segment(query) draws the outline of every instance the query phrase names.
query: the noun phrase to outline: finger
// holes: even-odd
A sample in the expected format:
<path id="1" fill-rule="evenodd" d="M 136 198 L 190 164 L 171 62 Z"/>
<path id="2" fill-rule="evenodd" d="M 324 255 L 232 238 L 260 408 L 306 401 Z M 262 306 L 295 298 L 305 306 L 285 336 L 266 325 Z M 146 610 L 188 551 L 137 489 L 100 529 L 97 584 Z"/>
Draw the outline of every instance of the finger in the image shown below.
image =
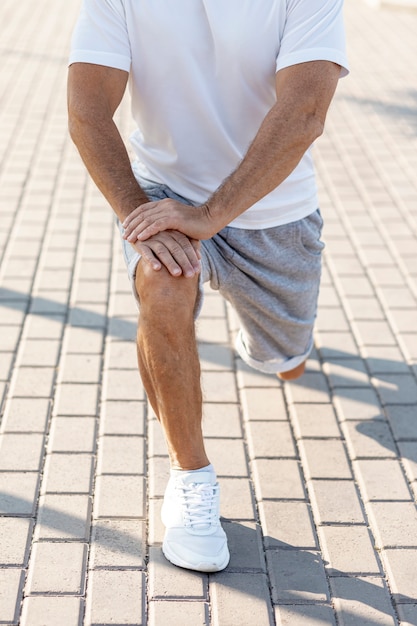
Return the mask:
<path id="1" fill-rule="evenodd" d="M 166 243 L 163 239 L 153 239 L 147 244 L 153 253 L 166 268 L 170 274 L 176 277 L 189 270 L 186 266 L 183 271 L 182 263 L 178 263 L 173 253 L 174 247 L 172 237 L 167 246 Z"/>
<path id="2" fill-rule="evenodd" d="M 169 232 L 160 233 L 157 238 L 161 240 L 167 248 L 172 256 L 181 268 L 183 274 L 187 277 L 191 277 L 200 272 L 200 263 L 188 238 L 181 233 L 174 231 L 167 231 Z"/>
<path id="3" fill-rule="evenodd" d="M 162 267 L 161 263 L 148 246 L 141 244 L 143 245 L 138 245 L 134 246 L 136 250 L 140 253 L 142 258 L 156 271 L 159 271 Z"/>

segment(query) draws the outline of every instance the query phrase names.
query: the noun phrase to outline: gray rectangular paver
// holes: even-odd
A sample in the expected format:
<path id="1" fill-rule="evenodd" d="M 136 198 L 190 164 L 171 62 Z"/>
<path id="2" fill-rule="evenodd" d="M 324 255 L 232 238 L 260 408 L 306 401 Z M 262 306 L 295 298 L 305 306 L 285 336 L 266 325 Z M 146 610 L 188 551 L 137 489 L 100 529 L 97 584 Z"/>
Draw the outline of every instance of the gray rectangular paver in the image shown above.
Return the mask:
<path id="1" fill-rule="evenodd" d="M 296 458 L 297 454 L 295 449 L 294 442 L 289 422 L 279 421 L 251 421 L 248 425 L 246 430 L 248 439 L 249 453 L 251 459 L 264 457 L 268 458 L 275 457 L 279 457 Z"/>
<path id="2" fill-rule="evenodd" d="M 149 580 L 149 594 L 150 599 L 163 599 L 167 594 L 167 589 L 169 589 L 169 597 L 180 599 L 185 598 L 202 599 L 208 599 L 208 578 L 207 574 L 193 572 L 174 566 L 164 557 L 160 548 L 150 548 L 148 572 Z"/>
<path id="3" fill-rule="evenodd" d="M 404 603 L 417 602 L 417 548 L 412 549 L 390 549 L 382 551 L 382 559 L 388 573 L 388 578 L 391 590 L 397 603 Z M 414 617 L 417 617 L 417 612 Z"/>
<path id="4" fill-rule="evenodd" d="M 243 416 L 247 420 L 286 420 L 287 414 L 281 387 L 276 386 L 275 388 L 268 389 L 263 389 L 261 394 L 262 402 L 260 400 L 259 390 L 255 389 L 246 389 L 242 395 Z"/>
<path id="5" fill-rule="evenodd" d="M 285 547 L 292 548 L 290 547 L 317 549 L 318 547 L 311 514 L 310 510 L 307 504 L 303 502 L 263 501 L 259 504 L 261 522 L 264 535 L 264 541 L 267 548 Z"/>
<path id="6" fill-rule="evenodd" d="M 326 525 L 319 528 L 319 535 L 328 572 L 331 575 L 362 574 L 380 574 L 380 568 L 375 554 L 373 540 L 368 529 L 364 526 L 355 525 L 347 526 L 330 526 Z"/>
<path id="7" fill-rule="evenodd" d="M 245 452 L 245 447 L 243 439 L 232 439 L 206 438 L 205 443 L 206 452 L 215 469 L 218 476 L 232 476 L 239 477 L 248 475 L 248 467 Z"/>
<path id="8" fill-rule="evenodd" d="M 87 495 L 78 495 L 48 494 L 41 497 L 39 503 L 38 521 L 35 530 L 35 539 L 50 540 L 88 540 L 90 532 L 91 508 L 91 498 Z"/>
<path id="9" fill-rule="evenodd" d="M 364 501 L 379 500 L 411 500 L 410 492 L 400 464 L 396 459 L 366 459 L 362 460 L 354 461 L 354 469 L 358 479 L 363 496 Z"/>
<path id="10" fill-rule="evenodd" d="M 34 544 L 28 575 L 27 588 L 30 594 L 67 594 L 78 595 L 83 594 L 85 582 L 85 572 L 87 553 L 87 545 L 80 543 L 44 542 Z"/>
<path id="11" fill-rule="evenodd" d="M 90 493 L 92 487 L 94 467 L 94 457 L 90 454 L 65 454 L 56 453 L 47 455 L 45 465 L 42 486 L 42 493 Z"/>
<path id="12" fill-rule="evenodd" d="M 96 484 L 96 493 L 94 509 L 94 514 L 95 518 L 142 518 L 144 515 L 144 481 L 143 477 L 138 475 L 134 476 L 117 475 L 117 476 L 108 475 L 98 476 Z"/>
<path id="13" fill-rule="evenodd" d="M 340 437 L 340 429 L 335 414 L 334 407 L 330 404 L 292 404 L 290 407 L 290 413 L 292 418 L 295 434 L 297 438 L 310 438 L 314 437 L 325 438 L 336 438 Z"/>
<path id="14" fill-rule="evenodd" d="M 291 459 L 258 459 L 252 462 L 252 467 L 256 492 L 258 500 L 267 498 L 276 499 L 297 499 L 301 500 L 305 499 L 305 492 L 299 462 Z"/>
<path id="15" fill-rule="evenodd" d="M 300 453 L 303 463 L 304 470 L 307 478 L 327 478 L 348 479 L 352 477 L 344 444 L 341 439 L 316 440 L 304 439 L 299 442 Z"/>
<path id="16" fill-rule="evenodd" d="M 36 506 L 39 483 L 39 475 L 35 472 L 16 472 L 0 472 L 0 514 L 13 515 L 24 515 L 29 516 L 33 514 Z"/>
<path id="17" fill-rule="evenodd" d="M 50 413 L 50 400 L 45 398 L 11 398 L 6 405 L 1 426 L 3 432 L 33 432 L 44 433 Z"/>
<path id="18" fill-rule="evenodd" d="M 144 431 L 144 422 L 145 402 L 133 401 L 128 401 L 124 402 L 120 401 L 111 401 L 103 402 L 101 406 L 100 435 L 143 435 Z"/>
<path id="19" fill-rule="evenodd" d="M 51 428 L 48 443 L 48 453 L 63 452 L 94 452 L 96 447 L 96 441 L 97 421 L 94 417 L 54 417 L 51 422 Z"/>
<path id="20" fill-rule="evenodd" d="M 396 622 L 393 609 L 390 600 L 389 592 L 384 582 L 381 578 L 342 577 L 331 578 L 331 586 L 334 598 L 334 604 L 339 622 L 341 626 L 375 626 L 375 624 L 383 626 L 396 626 Z"/>
<path id="21" fill-rule="evenodd" d="M 81 598 L 64 596 L 31 596 L 24 599 L 22 610 L 21 626 L 54 626 L 61 624 L 67 626 L 80 626 L 83 610 L 84 603 Z"/>
<path id="22" fill-rule="evenodd" d="M 375 543 L 377 548 L 390 547 L 417 547 L 417 510 L 414 502 L 370 502 L 367 507 L 368 513 L 375 538 Z"/>
<path id="23" fill-rule="evenodd" d="M 21 433 L 17 434 L 11 433 L 0 435 L 0 471 L 39 471 L 41 466 L 44 446 L 44 435 L 32 433 L 31 434 Z"/>
<path id="24" fill-rule="evenodd" d="M 56 401 L 54 407 L 54 415 L 67 416 L 96 416 L 98 408 L 98 396 L 99 390 L 98 385 L 90 384 L 60 384 L 57 388 L 57 392 Z"/>
<path id="25" fill-rule="evenodd" d="M 9 569 L 0 569 L 0 612 L 1 618 L 5 624 L 16 624 L 19 616 L 21 599 L 22 599 L 24 579 L 24 570 L 11 568 Z"/>
<path id="26" fill-rule="evenodd" d="M 145 583 L 142 571 L 122 571 L 96 570 L 90 574 L 87 596 L 85 626 L 91 626 L 99 624 L 127 624 L 131 626 L 139 626 L 143 625 L 144 609 L 144 598 Z"/>
<path id="27" fill-rule="evenodd" d="M 170 626 L 209 626 L 210 622 L 209 613 L 209 607 L 207 602 L 200 602 L 194 601 L 190 602 L 174 600 L 176 601 L 168 600 L 161 601 L 155 600 L 151 600 L 149 604 L 149 626 L 158 626 L 162 624 L 170 624 Z"/>
<path id="28" fill-rule="evenodd" d="M 210 584 L 212 626 L 234 626 L 238 624 L 252 623 L 254 614 L 258 624 L 266 625 L 270 623 L 271 610 L 267 577 L 261 573 L 230 573 L 226 571 L 212 576 Z"/>
<path id="29" fill-rule="evenodd" d="M 146 537 L 145 530 L 146 532 L 145 524 L 137 520 L 118 520 L 114 519 L 108 520 L 103 519 L 95 522 L 93 526 L 91 550 L 90 563 L 90 567 L 95 569 L 99 568 L 110 569 L 135 568 L 140 568 L 144 567 L 144 558 L 146 547 L 145 543 Z"/>
<path id="30" fill-rule="evenodd" d="M 26 567 L 28 557 L 33 525 L 30 519 L 14 517 L 0 517 L 0 567 L 5 566 Z"/>
<path id="31" fill-rule="evenodd" d="M 312 504 L 314 518 L 321 523 L 364 523 L 364 517 L 357 489 L 353 481 L 313 480 L 308 483 L 310 497 Z"/>
<path id="32" fill-rule="evenodd" d="M 291 604 L 311 602 L 329 602 L 328 586 L 323 563 L 319 553 L 311 550 L 295 550 L 279 549 L 267 552 L 267 565 L 272 584 L 272 595 L 274 603 L 280 603 Z"/>
<path id="33" fill-rule="evenodd" d="M 143 474 L 145 465 L 144 452 L 144 442 L 142 437 L 130 436 L 120 436 L 112 435 L 99 438 L 99 448 L 97 468 L 97 474 L 104 474 L 109 473 L 114 474 Z"/>
<path id="34" fill-rule="evenodd" d="M 378 420 L 371 420 L 367 421 L 345 421 L 342 426 L 342 430 L 346 438 L 349 455 L 352 460 L 361 458 L 396 457 L 397 455 L 396 445 L 391 433 L 388 423 Z"/>
<path id="35" fill-rule="evenodd" d="M 312 604 L 307 605 L 295 604 L 293 605 L 279 605 L 275 607 L 275 612 L 279 626 L 294 626 L 297 624 L 304 626 L 336 626 L 334 612 L 331 606 Z"/>

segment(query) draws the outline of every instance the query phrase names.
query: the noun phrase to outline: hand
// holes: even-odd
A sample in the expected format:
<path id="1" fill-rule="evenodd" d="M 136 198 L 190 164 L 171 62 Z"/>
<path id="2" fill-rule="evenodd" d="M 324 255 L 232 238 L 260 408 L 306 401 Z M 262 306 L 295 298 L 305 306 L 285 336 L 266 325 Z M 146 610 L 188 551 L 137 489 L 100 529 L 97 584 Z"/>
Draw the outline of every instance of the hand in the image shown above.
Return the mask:
<path id="1" fill-rule="evenodd" d="M 196 207 L 185 204 L 172 199 L 166 199 L 143 204 L 134 209 L 122 223 L 125 230 L 124 238 L 131 243 L 138 241 L 144 241 L 160 232 L 171 230 L 179 231 L 191 239 L 200 240 L 209 238 L 218 231 L 212 224 L 208 205 L 204 205 Z"/>
<path id="2" fill-rule="evenodd" d="M 157 234 L 148 238 L 146 242 L 137 242 L 132 243 L 133 247 L 141 254 L 143 259 L 156 271 L 160 271 L 163 265 L 171 275 L 176 277 L 182 275 L 188 278 L 192 277 L 200 272 L 200 261 L 201 257 L 200 250 L 200 242 L 194 239 L 189 238 L 182 233 L 174 230 L 169 230 Z"/>

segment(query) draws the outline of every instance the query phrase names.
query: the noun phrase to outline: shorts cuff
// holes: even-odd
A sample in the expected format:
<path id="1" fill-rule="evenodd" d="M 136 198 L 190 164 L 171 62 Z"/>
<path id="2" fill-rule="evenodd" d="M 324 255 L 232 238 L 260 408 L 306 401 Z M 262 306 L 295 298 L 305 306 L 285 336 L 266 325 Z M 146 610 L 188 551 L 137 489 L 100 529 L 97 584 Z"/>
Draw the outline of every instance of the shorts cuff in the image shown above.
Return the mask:
<path id="1" fill-rule="evenodd" d="M 264 373 L 275 374 L 286 372 L 296 368 L 307 359 L 313 347 L 313 340 L 312 338 L 307 350 L 301 355 L 287 358 L 283 356 L 279 358 L 263 361 L 255 359 L 248 354 L 247 350 L 242 337 L 242 331 L 239 331 L 235 343 L 235 347 L 239 355 L 246 364 L 255 369 Z"/>

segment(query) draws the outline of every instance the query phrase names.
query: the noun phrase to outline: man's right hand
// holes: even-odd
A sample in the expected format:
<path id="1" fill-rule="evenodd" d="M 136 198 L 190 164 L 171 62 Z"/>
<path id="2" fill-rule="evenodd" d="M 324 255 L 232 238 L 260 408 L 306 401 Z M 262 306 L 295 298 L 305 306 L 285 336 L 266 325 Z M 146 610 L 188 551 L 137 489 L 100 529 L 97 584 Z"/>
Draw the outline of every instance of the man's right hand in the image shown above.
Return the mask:
<path id="1" fill-rule="evenodd" d="M 190 278 L 199 273 L 201 268 L 200 263 L 201 256 L 200 251 L 200 241 L 190 238 L 178 231 L 172 230 L 167 230 L 150 237 L 145 241 L 132 244 L 135 249 L 154 270 L 159 271 L 164 265 L 172 276 L 177 277 L 182 275 L 185 277 Z"/>

